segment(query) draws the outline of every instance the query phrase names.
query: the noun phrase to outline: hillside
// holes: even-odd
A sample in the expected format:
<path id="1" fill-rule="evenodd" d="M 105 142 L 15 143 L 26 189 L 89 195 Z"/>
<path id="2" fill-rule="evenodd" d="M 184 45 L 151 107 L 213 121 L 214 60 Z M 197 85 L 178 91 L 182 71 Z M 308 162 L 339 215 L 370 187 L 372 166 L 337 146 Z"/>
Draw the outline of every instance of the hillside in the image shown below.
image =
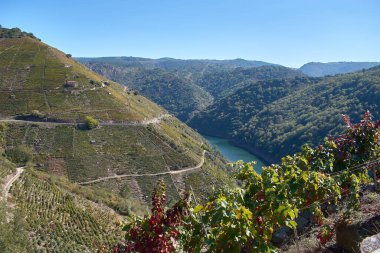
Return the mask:
<path id="1" fill-rule="evenodd" d="M 262 80 L 279 79 L 289 79 L 297 77 L 303 77 L 304 75 L 302 73 L 292 69 L 280 66 L 262 66 L 254 68 L 237 68 L 230 70 L 218 71 L 218 70 L 206 73 L 197 82 L 198 85 L 206 90 L 216 98 L 220 98 L 231 94 L 235 91 L 248 85 L 254 82 Z"/>
<path id="2" fill-rule="evenodd" d="M 361 115 L 367 110 L 371 111 L 375 118 L 379 118 L 380 106 L 380 68 L 378 67 L 366 71 L 326 78 L 312 85 L 299 89 L 290 95 L 276 101 L 272 103 L 259 113 L 252 118 L 245 125 L 234 138 L 240 139 L 244 139 L 246 143 L 259 150 L 264 150 L 272 156 L 278 158 L 284 155 L 297 151 L 299 146 L 305 143 L 316 145 L 324 136 L 338 133 L 343 127 L 343 123 L 341 119 L 341 114 L 346 114 L 356 121 L 360 120 Z"/>
<path id="3" fill-rule="evenodd" d="M 301 78 L 296 78 L 292 80 L 278 79 L 256 82 L 252 81 L 246 83 L 244 88 L 239 89 L 230 95 L 222 98 L 196 115 L 189 121 L 189 125 L 195 128 L 201 132 L 210 135 L 223 137 L 227 136 L 232 137 L 236 131 L 242 127 L 248 121 L 259 112 L 267 105 L 274 101 L 286 96 L 294 91 L 301 86 L 311 84 L 312 80 L 303 77 Z"/>
<path id="4" fill-rule="evenodd" d="M 324 136 L 337 133 L 342 130 L 341 114 L 347 114 L 357 121 L 366 110 L 370 110 L 375 117 L 379 116 L 380 110 L 378 101 L 380 101 L 380 67 L 369 69 L 369 70 L 319 79 L 295 79 L 291 81 L 265 81 L 256 83 L 239 90 L 230 96 L 220 100 L 192 119 L 190 125 L 207 134 L 214 134 L 222 136 L 226 136 L 241 146 L 245 147 L 254 153 L 260 155 L 269 162 L 274 162 L 284 155 L 291 154 L 299 150 L 300 146 L 305 143 L 315 145 L 320 142 Z"/>
<path id="5" fill-rule="evenodd" d="M 185 77 L 172 72 L 157 68 L 152 69 L 138 68 L 129 68 L 124 66 L 95 62 L 90 62 L 86 65 L 94 71 L 126 86 L 132 92 L 137 91 L 162 106 L 181 120 L 186 121 L 193 113 L 201 110 L 210 104 L 213 100 L 212 96 L 206 91 L 198 86 L 191 80 Z"/>
<path id="6" fill-rule="evenodd" d="M 32 170 L 26 170 L 14 184 L 10 193 L 12 196 L 7 200 L 17 207 L 15 208 L 8 208 L 7 213 L 14 219 L 18 219 L 18 226 L 19 234 L 24 235 L 24 241 L 19 244 L 23 244 L 25 248 L 16 252 L 41 252 L 41 250 L 60 252 L 92 252 L 104 246 L 111 247 L 115 244 L 122 234 L 115 222 L 121 218 L 111 210 L 70 192 L 49 181 L 47 176 L 42 173 L 38 173 Z M 15 239 L 8 243 L 10 247 L 15 247 Z M 8 226 L 12 229 L 16 227 L 11 222 Z"/>
<path id="7" fill-rule="evenodd" d="M 113 177 L 101 185 L 87 185 L 88 189 L 131 199 L 144 204 L 158 178 L 163 177 L 173 191 L 168 196 L 170 201 L 174 201 L 178 196 L 178 192 L 191 184 L 200 198 L 215 185 L 231 181 L 225 172 L 223 158 L 211 149 L 202 137 L 170 115 L 161 107 L 142 96 L 129 92 L 122 86 L 94 73 L 65 54 L 33 38 L 27 36 L 20 38 L 8 38 L 0 39 L 0 93 L 0 121 L 6 125 L 4 132 L 4 148 L 6 154 L 17 154 L 20 150 L 31 149 L 33 160 L 39 170 L 68 178 L 71 182 L 82 183 L 100 178 L 118 175 L 128 176 L 121 179 Z M 100 127 L 91 130 L 85 129 L 85 116 L 91 116 L 100 122 Z M 107 204 L 121 212 L 131 208 L 117 200 L 111 201 L 103 200 Z M 185 172 L 172 175 L 172 171 L 180 170 L 185 168 L 194 168 Z M 204 159 L 204 163 L 198 168 L 199 163 Z M 208 187 L 204 187 L 204 182 L 208 182 Z M 102 197 L 95 194 L 94 199 Z M 210 151 L 204 153 L 205 148 Z M 151 176 L 144 177 L 139 174 Z M 115 189 L 116 184 L 120 187 Z"/>
<path id="8" fill-rule="evenodd" d="M 250 82 L 275 78 L 292 78 L 298 76 L 304 76 L 302 73 L 288 68 L 255 61 L 246 61 L 241 59 L 220 61 L 212 60 L 179 60 L 167 58 L 157 60 L 131 57 L 106 57 L 102 58 L 77 58 L 92 70 L 110 79 L 118 82 L 128 87 L 129 89 L 138 91 L 143 95 L 151 99 L 185 122 L 191 118 L 196 113 L 204 109 L 213 103 L 214 98 L 218 98 L 230 94 L 235 90 L 242 87 Z"/>
<path id="9" fill-rule="evenodd" d="M 314 77 L 324 77 L 322 76 L 341 74 L 353 72 L 371 68 L 380 65 L 380 62 L 333 62 L 325 63 L 315 62 L 311 62 L 305 64 L 299 68 L 299 71 L 309 76 Z"/>

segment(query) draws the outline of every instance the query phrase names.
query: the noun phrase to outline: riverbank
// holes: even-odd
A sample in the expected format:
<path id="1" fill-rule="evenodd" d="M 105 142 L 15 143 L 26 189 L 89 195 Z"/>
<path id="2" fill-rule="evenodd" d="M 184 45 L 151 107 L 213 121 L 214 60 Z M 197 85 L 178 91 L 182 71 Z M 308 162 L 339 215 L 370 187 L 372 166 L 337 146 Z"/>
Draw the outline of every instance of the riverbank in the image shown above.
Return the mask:
<path id="1" fill-rule="evenodd" d="M 228 139 L 214 136 L 206 135 L 202 135 L 210 144 L 222 154 L 225 158 L 231 162 L 234 162 L 238 160 L 242 160 L 246 162 L 256 161 L 256 168 L 260 171 L 262 167 L 267 165 L 269 163 L 267 163 L 254 154 L 253 154 L 247 150 L 236 145 Z"/>
<path id="2" fill-rule="evenodd" d="M 262 151 L 251 146 L 247 144 L 242 143 L 234 139 L 228 139 L 232 144 L 243 149 L 261 159 L 267 165 L 278 163 L 273 157 Z"/>
<path id="3" fill-rule="evenodd" d="M 207 132 L 203 132 L 196 128 L 192 128 L 194 129 L 200 134 L 203 136 L 207 136 L 225 139 L 233 145 L 243 149 L 253 155 L 257 157 L 264 162 L 265 165 L 268 165 L 280 162 L 274 158 L 270 155 L 258 149 L 252 147 L 251 145 L 245 144 L 239 141 L 228 136 L 226 139 L 226 135 L 221 133 L 219 134 L 217 130 L 212 133 Z"/>

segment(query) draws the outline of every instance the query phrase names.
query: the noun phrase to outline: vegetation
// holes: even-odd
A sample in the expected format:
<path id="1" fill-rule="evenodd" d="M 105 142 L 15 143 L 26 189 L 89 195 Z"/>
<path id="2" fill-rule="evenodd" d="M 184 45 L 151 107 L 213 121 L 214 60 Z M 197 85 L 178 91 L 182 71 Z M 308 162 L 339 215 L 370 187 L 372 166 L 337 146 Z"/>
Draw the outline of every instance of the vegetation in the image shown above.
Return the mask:
<path id="1" fill-rule="evenodd" d="M 36 38 L 32 33 L 28 33 L 23 31 L 20 30 L 22 29 L 16 28 L 10 28 L 12 29 L 5 28 L 0 26 L 0 38 L 20 38 L 28 36 L 26 37 Z"/>
<path id="2" fill-rule="evenodd" d="M 128 76 L 133 82 L 145 86 L 129 90 L 90 71 L 67 55 L 27 35 L 15 31 L 0 40 L 0 76 L 0 116 L 6 123 L 0 124 L 0 181 L 10 180 L 17 164 L 34 163 L 36 168 L 27 168 L 13 184 L 5 203 L 0 205 L 0 251 L 21 252 L 89 252 L 106 250 L 115 245 L 114 251 L 135 251 L 164 252 L 182 251 L 235 252 L 241 251 L 264 252 L 275 249 L 270 241 L 274 232 L 281 227 L 297 228 L 296 217 L 303 211 L 310 211 L 318 225 L 324 221 L 321 202 L 338 203 L 344 198 L 349 204 L 344 217 L 348 217 L 359 205 L 359 185 L 371 182 L 365 170 L 349 170 L 379 157 L 379 122 L 373 122 L 368 112 L 359 124 L 353 124 L 345 117 L 345 133 L 336 138 L 328 137 L 323 145 L 313 148 L 308 144 L 293 156 L 285 156 L 280 163 L 266 167 L 260 176 L 254 169 L 254 164 L 239 163 L 232 167 L 238 187 L 225 168 L 225 160 L 216 152 L 195 132 L 175 118 L 169 117 L 148 125 L 138 123 L 167 113 L 164 109 L 140 95 L 145 90 L 151 94 L 168 91 L 168 96 L 161 101 L 184 119 L 192 117 L 192 113 L 205 107 L 213 96 L 218 97 L 218 103 L 226 102 L 224 108 L 213 105 L 212 114 L 217 117 L 219 111 L 226 109 L 237 118 L 223 116 L 209 124 L 227 130 L 231 137 L 255 148 L 266 148 L 273 157 L 298 150 L 301 142 L 318 143 L 325 133 L 334 133 L 343 128 L 338 125 L 334 116 L 338 110 L 349 113 L 355 121 L 369 107 L 378 118 L 378 88 L 379 68 L 352 74 L 319 79 L 305 78 L 300 72 L 277 66 L 256 66 L 269 64 L 239 60 L 223 62 L 215 61 L 181 61 L 170 59 L 151 60 L 143 59 L 119 59 L 119 65 L 130 64 Z M 122 225 L 127 232 L 124 243 L 117 244 L 122 235 L 119 226 L 120 214 L 136 217 Z M 147 197 L 159 178 L 160 182 L 153 195 L 151 214 L 142 218 L 133 215 L 146 215 Z M 331 238 L 333 226 L 325 224 L 318 236 L 322 244 Z M 164 174 L 169 172 L 196 166 L 205 155 L 203 168 L 184 173 Z M 91 131 L 78 130 L 75 125 L 86 120 Z M 90 181 L 115 175 L 124 177 L 94 182 Z M 193 191 L 181 196 L 182 190 L 191 187 Z M 76 88 L 64 85 L 69 81 L 74 81 Z M 173 208 L 165 209 L 165 202 L 174 204 Z M 185 98 L 182 102 L 169 101 L 173 98 Z M 28 116 L 47 120 L 28 120 Z M 193 204 L 195 196 L 201 205 Z M 27 114 L 25 121 L 16 120 Z M 231 123 L 222 125 L 229 118 Z"/>
<path id="3" fill-rule="evenodd" d="M 72 182 L 83 182 L 112 175 L 129 175 L 157 173 L 195 166 L 201 160 L 203 139 L 195 132 L 175 118 L 164 118 L 160 122 L 146 126 L 137 122 L 155 118 L 167 113 L 163 108 L 144 97 L 130 92 L 120 85 L 96 74 L 63 53 L 33 38 L 27 36 L 19 38 L 5 38 L 0 40 L 0 65 L 5 67 L 0 69 L 0 117 L 3 121 L 9 118 L 24 119 L 24 121 L 10 121 L 0 126 L 0 152 L 6 151 L 8 158 L 21 163 L 29 159 L 21 159 L 19 155 L 31 150 L 33 154 L 31 160 L 38 169 L 49 174 L 67 178 Z M 131 180 L 113 180 L 84 187 L 77 187 L 77 191 L 92 200 L 101 202 L 124 214 L 145 211 L 144 200 L 155 184 L 157 177 Z M 185 175 L 177 175 L 174 181 L 168 174 L 165 178 L 171 190 L 168 199 L 173 202 L 178 199 L 178 191 L 192 181 L 195 190 L 204 191 L 204 195 L 216 185 L 232 181 L 228 177 L 220 155 L 211 152 L 212 159 L 206 157 L 205 168 Z M 113 123 L 87 131 L 76 128 L 77 123 L 83 123 L 87 116 L 97 120 L 100 124 Z M 69 81 L 75 82 L 76 88 L 64 85 Z M 212 182 L 205 187 L 203 179 Z M 95 121 L 90 120 L 91 127 L 96 126 Z M 118 189 L 112 189 L 113 185 L 118 185 Z"/>
<path id="4" fill-rule="evenodd" d="M 229 93 L 238 88 L 243 86 L 247 83 L 270 78 L 289 78 L 297 76 L 303 76 L 303 74 L 294 70 L 279 66 L 261 66 L 266 64 L 244 64 L 244 61 L 232 61 L 229 63 L 225 62 L 218 64 L 212 62 L 207 64 L 203 61 L 198 61 L 183 63 L 187 61 L 174 60 L 170 64 L 166 62 L 154 63 L 154 59 L 148 63 L 141 60 L 122 57 L 123 58 L 111 58 L 79 59 L 96 72 L 122 84 L 133 90 L 137 90 L 154 101 L 159 104 L 185 122 L 189 119 L 196 113 L 204 109 L 213 102 L 214 97 L 220 97 Z M 255 68 L 246 68 L 249 66 L 255 66 Z"/>
<path id="5" fill-rule="evenodd" d="M 65 191 L 56 185 L 46 181 L 38 173 L 31 171 L 26 171 L 22 176 L 21 180 L 17 181 L 12 189 L 12 193 L 14 200 L 17 205 L 17 210 L 21 210 L 28 219 L 21 218 L 21 221 L 27 222 L 25 226 L 30 236 L 29 240 L 32 246 L 27 252 L 40 252 L 41 247 L 48 251 L 64 252 L 93 251 L 99 248 L 103 245 L 113 245 L 120 234 L 115 225 L 109 223 L 118 219 L 110 210 L 104 209 L 81 198 L 77 195 L 73 195 Z"/>
<path id="6" fill-rule="evenodd" d="M 198 85 L 211 93 L 215 97 L 219 98 L 227 96 L 231 94 L 235 91 L 248 85 L 260 80 L 281 79 L 289 79 L 297 77 L 303 77 L 303 74 L 295 70 L 288 68 L 280 66 L 263 66 L 255 68 L 237 68 L 232 70 L 222 71 L 215 71 L 207 73 L 198 81 Z"/>
<path id="7" fill-rule="evenodd" d="M 334 135 L 342 131 L 344 126 L 340 121 L 340 113 L 348 114 L 353 120 L 359 120 L 361 115 L 367 110 L 373 111 L 375 117 L 379 117 L 380 83 L 379 75 L 380 68 L 377 67 L 369 70 L 319 79 L 295 79 L 291 81 L 265 81 L 250 85 L 217 102 L 195 117 L 189 124 L 206 134 L 212 135 L 214 130 L 219 134 L 232 139 L 237 143 L 258 154 L 270 162 L 277 162 L 283 156 L 299 151 L 302 144 L 307 143 L 313 146 L 321 142 L 326 135 Z"/>
<path id="8" fill-rule="evenodd" d="M 98 127 L 99 125 L 99 121 L 90 116 L 86 116 L 85 119 L 85 123 L 87 128 L 89 129 L 93 129 Z"/>
<path id="9" fill-rule="evenodd" d="M 11 253 L 24 253 L 29 252 L 29 245 L 28 236 L 25 227 L 24 215 L 19 211 L 14 214 L 14 218 L 9 222 L 7 220 L 7 212 L 9 212 L 9 208 L 5 204 L 4 202 L 0 202 L 0 252 Z M 0 171 L 1 174 L 1 168 Z"/>
<path id="10" fill-rule="evenodd" d="M 269 242 L 275 230 L 285 226 L 294 229 L 298 229 L 296 219 L 301 211 L 310 211 L 316 224 L 323 225 L 324 215 L 321 208 L 321 203 L 336 203 L 344 198 L 349 204 L 345 213 L 340 222 L 347 222 L 352 212 L 359 208 L 359 184 L 370 182 L 367 169 L 374 169 L 371 165 L 358 169 L 358 165 L 367 164 L 380 157 L 380 148 L 379 144 L 380 134 L 379 128 L 380 120 L 373 123 L 370 113 L 366 112 L 362 121 L 353 125 L 345 115 L 344 120 L 347 127 L 345 132 L 336 138 L 326 138 L 325 145 L 321 145 L 314 149 L 306 145 L 302 148 L 302 152 L 282 158 L 281 163 L 265 167 L 261 175 L 254 170 L 253 163 L 239 163 L 235 165 L 236 177 L 241 183 L 241 187 L 235 188 L 225 188 L 215 192 L 208 200 L 206 204 L 190 208 L 187 196 L 171 208 L 165 211 L 163 203 L 165 199 L 164 188 L 160 183 L 152 198 L 153 203 L 152 216 L 143 218 L 137 218 L 123 228 L 127 231 L 125 245 L 118 245 L 113 252 L 129 252 L 140 251 L 139 245 L 152 245 L 151 252 L 172 252 L 184 250 L 186 252 L 249 252 L 272 252 L 277 249 Z M 323 245 L 331 238 L 332 226 L 322 226 L 318 237 Z"/>
<path id="11" fill-rule="evenodd" d="M 45 118 L 45 115 L 41 113 L 41 112 L 37 110 L 33 110 L 32 112 L 31 110 L 31 116 L 35 118 L 41 119 Z"/>
<path id="12" fill-rule="evenodd" d="M 113 252 L 138 252 L 142 253 L 161 252 L 172 252 L 180 250 L 173 243 L 178 240 L 181 235 L 181 227 L 185 214 L 188 209 L 188 195 L 169 210 L 165 210 L 165 202 L 166 198 L 165 193 L 165 184 L 160 180 L 153 193 L 152 200 L 152 209 L 150 218 L 144 219 L 137 218 L 132 222 L 124 226 L 123 230 L 127 231 L 126 234 L 126 245 L 116 245 Z"/>
<path id="13" fill-rule="evenodd" d="M 110 81 L 110 85 L 103 87 L 99 84 L 103 82 L 104 78 L 88 70 L 71 58 L 67 58 L 65 54 L 29 37 L 9 38 L 0 41 L 0 51 L 3 52 L 0 57 L 0 65 L 7 67 L 0 69 L 0 89 L 2 93 L 0 100 L 0 117 L 6 117 L 20 115 L 31 115 L 32 111 L 37 110 L 43 115 L 51 119 L 70 122 L 83 121 L 85 116 L 90 116 L 100 120 L 112 120 L 116 121 L 139 120 L 156 116 L 164 111 L 163 109 L 143 97 L 129 95 L 123 91 L 123 87 Z M 73 90 L 64 86 L 67 81 L 75 81 L 79 86 Z M 90 80 L 95 81 L 91 85 Z"/>
<path id="14" fill-rule="evenodd" d="M 12 161 L 17 164 L 25 164 L 30 161 L 32 160 L 33 153 L 32 152 L 31 148 L 30 148 L 27 146 L 23 145 L 19 145 L 13 148 L 7 149 L 5 153 L 8 159 Z"/>
<path id="15" fill-rule="evenodd" d="M 120 66 L 109 65 L 101 63 L 91 63 L 90 67 L 95 71 L 113 80 L 123 84 L 134 92 L 138 91 L 143 95 L 151 99 L 155 102 L 159 104 L 185 122 L 189 118 L 192 113 L 201 110 L 212 102 L 212 97 L 205 91 L 196 85 L 190 80 L 167 71 L 160 69 L 131 69 Z"/>
<path id="16" fill-rule="evenodd" d="M 291 80 L 277 79 L 265 81 L 252 82 L 245 87 L 238 90 L 234 93 L 219 100 L 215 103 L 196 115 L 189 121 L 189 125 L 199 130 L 200 132 L 214 136 L 231 137 L 235 135 L 239 129 L 243 127 L 245 123 L 262 110 L 269 104 L 277 100 L 290 94 L 299 88 L 312 84 L 314 82 L 307 78 L 296 78 Z"/>

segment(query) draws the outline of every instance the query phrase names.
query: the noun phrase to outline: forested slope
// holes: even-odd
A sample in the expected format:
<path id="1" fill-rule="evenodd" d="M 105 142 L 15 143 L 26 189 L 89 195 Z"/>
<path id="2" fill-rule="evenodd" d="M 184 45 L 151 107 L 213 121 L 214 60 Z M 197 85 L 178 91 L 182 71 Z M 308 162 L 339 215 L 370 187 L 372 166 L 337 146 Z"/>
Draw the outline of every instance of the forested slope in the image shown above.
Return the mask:
<path id="1" fill-rule="evenodd" d="M 197 115 L 191 120 L 190 125 L 210 135 L 214 130 L 217 135 L 228 137 L 238 144 L 262 156 L 269 161 L 275 161 L 284 155 L 296 152 L 303 143 L 315 145 L 326 135 L 335 134 L 343 128 L 340 120 L 342 112 L 357 120 L 366 110 L 370 110 L 377 118 L 380 111 L 380 68 L 376 67 L 368 70 L 318 79 L 297 78 L 291 81 L 268 81 L 258 82 L 237 91 L 233 94 L 218 101 L 203 112 Z"/>

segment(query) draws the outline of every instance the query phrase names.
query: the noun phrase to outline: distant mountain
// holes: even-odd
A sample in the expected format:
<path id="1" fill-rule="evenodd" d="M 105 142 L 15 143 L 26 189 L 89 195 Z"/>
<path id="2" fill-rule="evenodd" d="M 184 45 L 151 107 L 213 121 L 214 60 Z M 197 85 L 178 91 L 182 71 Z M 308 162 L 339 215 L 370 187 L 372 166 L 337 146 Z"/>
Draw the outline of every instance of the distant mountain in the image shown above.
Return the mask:
<path id="1" fill-rule="evenodd" d="M 315 62 L 311 62 L 302 66 L 299 70 L 305 74 L 312 77 L 324 77 L 322 76 L 341 74 L 353 72 L 358 71 L 363 69 L 367 69 L 380 65 L 380 62 L 335 62 L 323 63 Z"/>
<path id="2" fill-rule="evenodd" d="M 205 134 L 222 136 L 229 138 L 239 145 L 247 148 L 270 162 L 274 162 L 285 155 L 298 151 L 302 144 L 307 143 L 314 145 L 321 142 L 323 137 L 330 134 L 335 134 L 342 130 L 343 124 L 340 114 L 347 114 L 356 121 L 360 119 L 367 109 L 378 119 L 380 115 L 380 66 L 368 70 L 322 78 L 297 78 L 293 80 L 281 81 L 262 81 L 254 83 L 236 91 L 232 94 L 219 100 L 194 117 L 188 124 Z"/>
<path id="3" fill-rule="evenodd" d="M 255 61 L 240 59 L 224 60 L 194 59 L 185 60 L 183 59 L 165 58 L 153 59 L 149 58 L 133 57 L 104 57 L 92 58 L 78 57 L 77 60 L 83 63 L 90 62 L 95 62 L 108 63 L 130 67 L 158 68 L 169 70 L 178 70 L 176 71 L 184 70 L 192 73 L 195 72 L 204 71 L 210 68 L 216 67 L 220 68 L 222 67 L 226 68 L 249 67 L 257 67 L 269 65 L 278 65 L 276 64 L 260 61 Z"/>

